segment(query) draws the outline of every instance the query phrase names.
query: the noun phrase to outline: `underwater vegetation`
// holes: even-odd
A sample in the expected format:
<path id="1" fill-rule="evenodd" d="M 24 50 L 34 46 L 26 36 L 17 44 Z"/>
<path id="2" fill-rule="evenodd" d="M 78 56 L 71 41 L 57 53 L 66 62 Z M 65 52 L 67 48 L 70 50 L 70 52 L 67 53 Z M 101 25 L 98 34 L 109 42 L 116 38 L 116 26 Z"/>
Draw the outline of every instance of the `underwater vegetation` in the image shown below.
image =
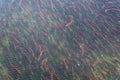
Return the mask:
<path id="1" fill-rule="evenodd" d="M 0 80 L 120 80 L 120 0 L 0 0 Z"/>

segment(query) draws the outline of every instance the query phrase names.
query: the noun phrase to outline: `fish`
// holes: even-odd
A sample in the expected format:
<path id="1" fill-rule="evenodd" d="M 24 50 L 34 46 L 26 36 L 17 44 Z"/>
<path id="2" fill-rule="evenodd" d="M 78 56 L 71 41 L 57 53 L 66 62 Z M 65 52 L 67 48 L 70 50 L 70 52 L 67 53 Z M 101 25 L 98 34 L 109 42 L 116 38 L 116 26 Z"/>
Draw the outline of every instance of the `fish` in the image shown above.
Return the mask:
<path id="1" fill-rule="evenodd" d="M 38 62 L 43 54 L 43 50 L 41 50 L 39 51 Z"/>
<path id="2" fill-rule="evenodd" d="M 72 19 L 64 26 L 68 27 L 66 26 L 71 26 L 74 22 L 74 20 Z"/>

